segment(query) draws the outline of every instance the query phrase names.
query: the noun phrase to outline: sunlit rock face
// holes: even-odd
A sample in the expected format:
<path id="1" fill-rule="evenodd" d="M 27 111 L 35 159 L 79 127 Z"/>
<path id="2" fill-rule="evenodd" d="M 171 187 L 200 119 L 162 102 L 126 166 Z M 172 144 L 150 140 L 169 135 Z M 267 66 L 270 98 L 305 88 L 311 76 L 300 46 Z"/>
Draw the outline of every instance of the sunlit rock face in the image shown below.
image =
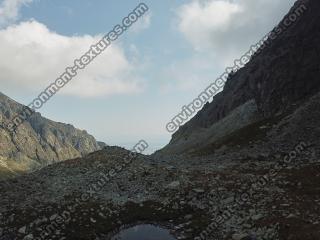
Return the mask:
<path id="1" fill-rule="evenodd" d="M 37 169 L 52 163 L 74 158 L 83 156 L 89 153 L 100 149 L 100 145 L 94 138 L 85 131 L 79 130 L 68 124 L 58 123 L 47 119 L 43 117 L 38 113 L 34 113 L 13 132 L 8 129 L 8 123 L 18 114 L 22 112 L 25 107 L 1 93 L 0 94 L 0 145 L 0 156 L 2 160 L 1 170 L 5 171 L 9 169 L 15 172 L 22 172 Z"/>

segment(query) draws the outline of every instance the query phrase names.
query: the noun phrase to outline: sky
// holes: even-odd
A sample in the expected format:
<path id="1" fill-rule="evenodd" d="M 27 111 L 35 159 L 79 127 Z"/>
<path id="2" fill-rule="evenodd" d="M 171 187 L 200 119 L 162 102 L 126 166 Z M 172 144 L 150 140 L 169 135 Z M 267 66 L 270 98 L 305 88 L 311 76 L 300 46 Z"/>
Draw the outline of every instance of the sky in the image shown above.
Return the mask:
<path id="1" fill-rule="evenodd" d="M 148 5 L 149 11 L 132 26 L 103 53 L 39 110 L 42 115 L 55 121 L 69 123 L 80 129 L 85 129 L 97 139 L 111 145 L 123 146 L 129 149 L 142 138 L 149 143 L 149 153 L 164 146 L 170 141 L 171 135 L 166 129 L 166 124 L 201 92 L 223 73 L 225 68 L 232 65 L 233 61 L 239 58 L 277 24 L 294 4 L 293 0 L 146 0 L 143 2 Z M 83 55 L 93 44 L 117 25 L 141 2 L 133 0 L 0 0 L 0 70 L 1 92 L 21 103 L 27 105 L 62 74 L 65 68 L 73 64 L 73 60 Z"/>

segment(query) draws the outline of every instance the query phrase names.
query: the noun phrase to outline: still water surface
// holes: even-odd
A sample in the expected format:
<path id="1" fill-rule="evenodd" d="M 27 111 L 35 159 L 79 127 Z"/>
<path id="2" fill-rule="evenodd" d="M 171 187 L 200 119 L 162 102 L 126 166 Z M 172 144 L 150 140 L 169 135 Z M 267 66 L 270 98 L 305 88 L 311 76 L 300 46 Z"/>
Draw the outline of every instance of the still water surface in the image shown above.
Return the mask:
<path id="1" fill-rule="evenodd" d="M 134 227 L 122 230 L 122 231 L 112 238 L 112 240 L 177 240 L 170 234 L 169 230 L 160 227 L 147 224 L 142 224 L 144 225 L 138 225 Z"/>

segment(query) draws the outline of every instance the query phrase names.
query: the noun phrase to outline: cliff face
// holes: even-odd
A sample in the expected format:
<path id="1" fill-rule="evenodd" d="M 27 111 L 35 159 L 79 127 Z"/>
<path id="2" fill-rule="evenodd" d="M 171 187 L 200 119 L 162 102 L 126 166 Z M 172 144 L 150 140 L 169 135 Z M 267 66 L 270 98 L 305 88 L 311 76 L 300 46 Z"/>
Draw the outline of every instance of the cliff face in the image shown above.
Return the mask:
<path id="1" fill-rule="evenodd" d="M 0 118 L 1 122 L 0 129 L 0 144 L 1 170 L 11 173 L 22 171 L 22 172 L 31 170 L 61 161 L 86 155 L 91 152 L 99 150 L 103 143 L 98 143 L 94 138 L 86 132 L 75 128 L 71 125 L 55 122 L 42 117 L 39 113 L 35 113 L 21 125 L 17 129 L 15 133 L 9 131 L 4 123 L 8 123 L 15 116 L 22 111 L 25 106 L 17 103 L 0 92 Z"/>
<path id="2" fill-rule="evenodd" d="M 295 108 L 300 102 L 317 93 L 320 89 L 320 82 L 318 78 L 320 74 L 319 59 L 320 61 L 320 48 L 319 44 L 320 38 L 320 2 L 315 0 L 305 1 L 297 1 L 288 14 L 280 24 L 282 26 L 289 15 L 296 11 L 303 3 L 306 8 L 297 21 L 279 35 L 276 39 L 272 40 L 268 46 L 260 50 L 258 54 L 254 55 L 246 66 L 239 70 L 228 79 L 224 88 L 224 91 L 215 96 L 212 102 L 207 104 L 195 117 L 183 126 L 174 134 L 170 143 L 162 150 L 158 153 L 182 153 L 202 146 L 215 141 L 222 136 L 228 134 L 254 122 L 279 115 L 285 114 L 290 109 Z M 229 123 L 225 124 L 227 118 Z"/>

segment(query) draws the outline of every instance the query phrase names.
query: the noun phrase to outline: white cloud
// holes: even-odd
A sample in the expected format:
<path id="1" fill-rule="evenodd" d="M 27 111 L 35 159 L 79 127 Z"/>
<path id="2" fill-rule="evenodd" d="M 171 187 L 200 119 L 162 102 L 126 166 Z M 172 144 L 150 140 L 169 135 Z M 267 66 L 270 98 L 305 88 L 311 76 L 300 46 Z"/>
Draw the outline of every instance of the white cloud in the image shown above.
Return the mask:
<path id="1" fill-rule="evenodd" d="M 0 31 L 0 54 L 3 58 L 0 62 L 0 79 L 2 86 L 12 90 L 27 90 L 40 91 L 58 78 L 63 73 L 65 68 L 73 65 L 74 59 L 78 58 L 88 50 L 91 45 L 99 41 L 102 36 L 92 36 L 88 35 L 71 37 L 60 35 L 50 31 L 45 25 L 33 20 L 12 26 Z M 115 94 L 122 94 L 135 93 L 141 91 L 143 87 L 142 81 L 135 74 L 135 63 L 131 63 L 120 46 L 113 43 L 108 49 L 94 60 L 87 68 L 79 72 L 77 76 L 60 91 L 64 94 L 87 97 L 103 96 Z"/>
<path id="2" fill-rule="evenodd" d="M 148 13 L 143 16 L 130 28 L 130 32 L 137 33 L 139 33 L 149 28 L 151 24 L 152 13 L 149 11 Z"/>
<path id="3" fill-rule="evenodd" d="M 181 7 L 178 13 L 180 19 L 179 28 L 182 33 L 184 33 L 187 38 L 193 45 L 197 49 L 210 46 L 211 44 L 209 40 L 211 32 L 225 31 L 229 26 L 232 20 L 233 16 L 243 10 L 238 4 L 220 0 L 218 1 L 211 1 L 207 2 L 201 1 L 194 1 Z"/>
<path id="4" fill-rule="evenodd" d="M 296 0 L 285 0 L 281 1 L 275 0 L 239 0 L 235 1 L 229 0 L 194 0 L 181 6 L 177 11 L 178 29 L 192 45 L 196 51 L 209 52 L 213 54 L 223 65 L 230 64 L 234 59 L 239 57 L 253 44 L 259 40 L 279 22 Z"/>
<path id="5" fill-rule="evenodd" d="M 34 0 L 3 0 L 0 6 L 0 27 L 6 26 L 7 25 L 17 20 L 19 13 L 20 8 L 25 4 L 30 3 Z"/>

